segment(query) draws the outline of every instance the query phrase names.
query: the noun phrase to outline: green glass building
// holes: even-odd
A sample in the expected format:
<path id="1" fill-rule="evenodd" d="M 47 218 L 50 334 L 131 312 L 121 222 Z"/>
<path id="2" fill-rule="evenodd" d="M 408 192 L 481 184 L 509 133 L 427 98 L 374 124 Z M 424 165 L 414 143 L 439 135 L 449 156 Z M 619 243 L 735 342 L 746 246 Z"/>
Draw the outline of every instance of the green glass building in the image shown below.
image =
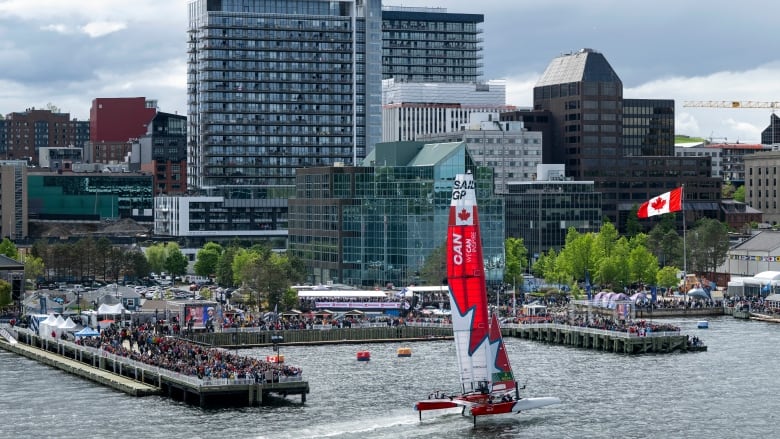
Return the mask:
<path id="1" fill-rule="evenodd" d="M 289 200 L 289 251 L 304 260 L 311 277 L 308 281 L 314 284 L 333 282 L 365 287 L 420 284 L 419 274 L 431 254 L 444 246 L 452 187 L 455 175 L 471 169 L 478 185 L 477 193 L 486 271 L 489 283 L 499 283 L 503 277 L 504 257 L 504 200 L 494 195 L 492 169 L 478 167 L 469 154 L 464 143 L 387 142 L 377 144 L 376 148 L 364 161 L 361 167 L 334 166 L 299 169 L 296 175 L 296 197 Z"/>
<path id="2" fill-rule="evenodd" d="M 153 183 L 151 175 L 131 174 L 62 174 L 46 173 L 44 174 L 28 174 L 28 201 L 29 219 L 34 220 L 98 221 L 106 219 L 119 219 L 130 218 L 140 222 L 153 222 Z"/>

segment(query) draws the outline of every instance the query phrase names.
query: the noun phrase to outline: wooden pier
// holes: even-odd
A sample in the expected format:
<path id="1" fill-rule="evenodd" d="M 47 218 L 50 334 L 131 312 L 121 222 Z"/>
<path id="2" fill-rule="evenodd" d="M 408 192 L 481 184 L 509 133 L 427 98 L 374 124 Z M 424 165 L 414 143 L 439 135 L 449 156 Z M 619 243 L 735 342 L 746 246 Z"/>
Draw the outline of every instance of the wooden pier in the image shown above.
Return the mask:
<path id="1" fill-rule="evenodd" d="M 310 385 L 300 377 L 280 377 L 275 382 L 255 382 L 255 378 L 241 379 L 201 379 L 142 363 L 101 350 L 79 345 L 66 341 L 40 337 L 30 332 L 22 331 L 13 331 L 13 336 L 18 342 L 13 344 L 5 338 L 0 337 L 0 348 L 110 387 L 133 396 L 161 395 L 203 407 L 242 406 L 257 406 L 267 403 L 271 397 L 285 397 L 291 395 L 300 395 L 301 403 L 305 403 Z"/>
<path id="2" fill-rule="evenodd" d="M 640 334 L 581 327 L 559 324 L 525 324 L 523 325 L 511 325 L 502 328 L 502 335 L 521 338 L 546 343 L 607 352 L 626 354 L 669 353 L 677 351 L 681 352 L 706 350 L 706 346 L 689 346 L 688 341 L 688 336 L 675 332 L 661 332 Z"/>

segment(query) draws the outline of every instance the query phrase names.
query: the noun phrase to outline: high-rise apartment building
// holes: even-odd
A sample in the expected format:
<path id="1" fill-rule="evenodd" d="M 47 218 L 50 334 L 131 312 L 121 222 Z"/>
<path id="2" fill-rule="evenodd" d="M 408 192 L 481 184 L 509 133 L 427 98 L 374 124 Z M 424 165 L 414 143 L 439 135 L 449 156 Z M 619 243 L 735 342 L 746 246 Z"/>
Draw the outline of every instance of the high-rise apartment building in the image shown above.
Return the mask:
<path id="1" fill-rule="evenodd" d="M 0 161 L 0 238 L 20 239 L 28 237 L 28 210 L 27 187 L 27 162 L 23 160 Z"/>
<path id="2" fill-rule="evenodd" d="M 193 0 L 189 5 L 188 111 L 189 115 L 188 165 L 189 185 L 196 189 L 206 189 L 225 196 L 255 199 L 285 199 L 293 193 L 296 168 L 356 162 L 365 155 L 381 137 L 381 0 L 349 0 L 337 1 L 315 0 Z"/>
<path id="3" fill-rule="evenodd" d="M 429 82 L 479 82 L 482 76 L 482 30 L 480 25 L 485 20 L 482 14 L 447 13 L 446 8 L 429 8 L 385 6 L 382 11 L 382 79 L 394 78 L 398 81 Z"/>

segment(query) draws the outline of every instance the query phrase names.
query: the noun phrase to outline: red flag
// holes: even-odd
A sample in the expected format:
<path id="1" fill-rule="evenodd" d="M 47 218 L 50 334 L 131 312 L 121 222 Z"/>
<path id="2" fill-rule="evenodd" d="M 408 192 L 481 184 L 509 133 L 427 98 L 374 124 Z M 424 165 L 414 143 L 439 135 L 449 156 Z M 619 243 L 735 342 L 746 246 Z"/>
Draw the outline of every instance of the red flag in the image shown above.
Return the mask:
<path id="1" fill-rule="evenodd" d="M 638 218 L 646 218 L 651 216 L 674 212 L 682 210 L 682 187 L 681 187 L 660 195 L 642 204 L 637 211 Z"/>

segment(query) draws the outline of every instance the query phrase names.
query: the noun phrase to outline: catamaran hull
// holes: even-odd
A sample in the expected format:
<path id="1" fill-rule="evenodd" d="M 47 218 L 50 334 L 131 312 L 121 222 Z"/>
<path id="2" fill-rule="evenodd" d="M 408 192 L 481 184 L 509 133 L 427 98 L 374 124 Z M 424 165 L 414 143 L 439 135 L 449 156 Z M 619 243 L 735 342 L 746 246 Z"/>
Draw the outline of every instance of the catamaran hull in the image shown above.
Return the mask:
<path id="1" fill-rule="evenodd" d="M 517 401 L 489 402 L 482 400 L 475 401 L 467 396 L 463 397 L 456 397 L 451 400 L 445 399 L 436 399 L 419 401 L 414 405 L 415 410 L 422 412 L 425 411 L 447 409 L 459 407 L 464 407 L 467 411 L 466 413 L 472 416 L 482 416 L 511 413 L 515 413 L 556 404 L 560 404 L 560 399 L 555 397 L 525 398 Z"/>
<path id="2" fill-rule="evenodd" d="M 512 409 L 513 412 L 518 412 L 547 406 L 561 403 L 560 399 L 556 397 L 538 397 L 534 398 L 526 398 L 516 401 Z"/>

